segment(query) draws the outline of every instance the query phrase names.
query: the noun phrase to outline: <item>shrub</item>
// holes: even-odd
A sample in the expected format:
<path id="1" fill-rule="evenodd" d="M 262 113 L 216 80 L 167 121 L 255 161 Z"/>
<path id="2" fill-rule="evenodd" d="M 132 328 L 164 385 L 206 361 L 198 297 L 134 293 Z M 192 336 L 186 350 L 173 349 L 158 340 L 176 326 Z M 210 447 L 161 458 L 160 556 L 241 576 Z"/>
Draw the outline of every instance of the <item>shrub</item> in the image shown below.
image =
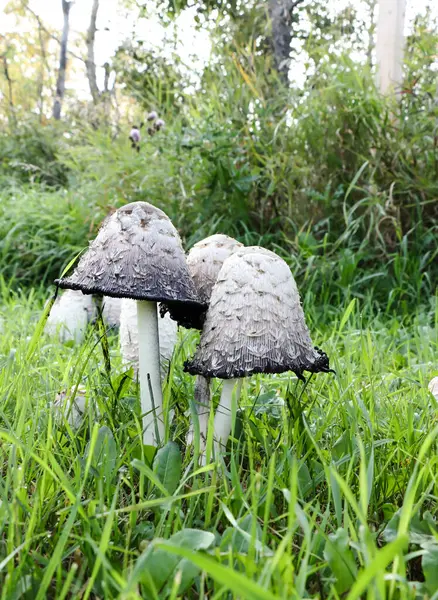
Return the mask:
<path id="1" fill-rule="evenodd" d="M 0 187 L 15 181 L 25 182 L 35 182 L 54 187 L 60 187 L 67 185 L 67 176 L 65 168 L 58 160 L 58 156 L 62 143 L 62 124 L 52 124 L 43 126 L 33 117 L 18 123 L 13 127 L 3 127 L 0 131 Z"/>
<path id="2" fill-rule="evenodd" d="M 75 194 L 62 190 L 50 192 L 37 186 L 11 187 L 2 193 L 0 199 L 0 272 L 6 280 L 13 279 L 21 286 L 51 283 L 76 253 L 84 248 L 88 237 L 103 215 L 96 215 L 95 209 L 88 203 L 85 187 Z M 93 223 L 93 215 L 97 217 Z"/>

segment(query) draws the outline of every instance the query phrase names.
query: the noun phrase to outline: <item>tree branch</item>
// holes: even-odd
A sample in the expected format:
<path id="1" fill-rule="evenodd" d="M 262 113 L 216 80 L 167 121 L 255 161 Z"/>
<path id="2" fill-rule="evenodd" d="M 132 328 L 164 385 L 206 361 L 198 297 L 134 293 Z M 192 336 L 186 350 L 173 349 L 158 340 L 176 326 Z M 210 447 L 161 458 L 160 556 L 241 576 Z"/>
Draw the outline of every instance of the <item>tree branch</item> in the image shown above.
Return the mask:
<path id="1" fill-rule="evenodd" d="M 13 95 L 12 80 L 10 76 L 9 71 L 6 53 L 5 51 L 0 57 L 3 63 L 3 69 L 5 77 L 7 81 L 8 89 L 8 94 L 9 98 L 8 98 L 10 110 L 10 115 L 13 120 L 15 120 L 14 110 Z"/>
<path id="2" fill-rule="evenodd" d="M 23 1 L 22 7 L 33 15 L 40 25 L 41 29 L 52 39 L 58 43 L 61 47 L 61 40 L 54 34 L 43 25 L 41 19 L 37 13 L 27 4 Z M 87 61 L 83 58 L 70 50 L 67 50 L 67 53 L 76 59 L 80 61 L 86 65 Z"/>
<path id="3" fill-rule="evenodd" d="M 304 2 L 304 0 L 296 0 L 290 5 L 289 10 L 289 12 L 291 12 L 300 4 Z"/>

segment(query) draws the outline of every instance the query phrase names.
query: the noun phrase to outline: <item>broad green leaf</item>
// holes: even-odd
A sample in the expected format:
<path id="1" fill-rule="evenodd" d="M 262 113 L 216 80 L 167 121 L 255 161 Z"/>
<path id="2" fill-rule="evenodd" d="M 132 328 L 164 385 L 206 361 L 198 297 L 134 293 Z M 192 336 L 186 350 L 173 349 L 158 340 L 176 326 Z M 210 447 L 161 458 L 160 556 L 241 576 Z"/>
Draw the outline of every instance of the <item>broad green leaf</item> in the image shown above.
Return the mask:
<path id="1" fill-rule="evenodd" d="M 335 534 L 330 535 L 326 543 L 324 551 L 324 556 L 327 561 L 332 572 L 336 580 L 335 586 L 338 593 L 342 594 L 349 590 L 353 584 L 357 575 L 357 567 L 353 553 L 349 546 L 349 540 L 347 532 L 343 528 L 339 528 Z"/>
<path id="2" fill-rule="evenodd" d="M 426 586 L 428 591 L 431 595 L 438 591 L 438 545 L 436 545 L 428 548 L 426 552 L 422 558 L 422 567 L 425 579 Z"/>
<path id="3" fill-rule="evenodd" d="M 113 476 L 116 466 L 117 454 L 118 456 L 117 446 L 112 433 L 108 427 L 104 426 L 99 429 L 95 446 L 91 462 L 91 469 L 95 476 L 100 478 L 104 478 L 108 483 Z M 88 456 L 89 448 L 88 444 L 85 455 Z"/>
<path id="4" fill-rule="evenodd" d="M 150 591 L 155 590 L 163 592 L 163 597 L 167 596 L 171 591 L 176 573 L 180 572 L 181 580 L 178 590 L 178 594 L 182 593 L 188 588 L 199 573 L 199 568 L 189 561 L 168 553 L 162 543 L 158 549 L 155 544 L 151 544 L 148 548 L 138 559 L 129 584 L 130 588 L 140 581 Z M 213 533 L 192 529 L 185 529 L 171 536 L 169 542 L 178 547 L 194 550 L 207 550 L 214 544 L 215 538 Z"/>
<path id="5" fill-rule="evenodd" d="M 399 538 L 387 545 L 377 552 L 374 558 L 368 566 L 362 571 L 358 575 L 352 587 L 348 596 L 348 600 L 359 600 L 367 589 L 372 581 L 379 573 L 381 574 L 388 566 L 408 545 L 408 535 L 401 535 Z"/>
<path id="6" fill-rule="evenodd" d="M 244 554 L 248 553 L 251 544 L 259 551 L 266 550 L 266 555 L 273 554 L 268 547 L 264 548 L 261 541 L 262 537 L 262 531 L 258 522 L 254 522 L 254 516 L 249 514 L 238 520 L 232 528 L 227 528 L 222 536 L 221 549 L 227 550 L 231 547 L 234 553 Z"/>
<path id="7" fill-rule="evenodd" d="M 206 550 L 212 547 L 215 541 L 215 537 L 213 533 L 192 529 L 186 529 L 171 536 L 169 542 L 175 543 L 182 548 L 186 548 L 197 551 L 202 550 Z M 186 559 L 179 560 L 177 557 L 177 563 L 163 590 L 166 597 L 171 591 L 174 577 L 179 570 L 181 581 L 178 590 L 178 594 L 182 593 L 190 586 L 194 579 L 199 574 L 200 569 L 190 561 Z"/>
<path id="8" fill-rule="evenodd" d="M 354 297 L 349 304 L 342 317 L 338 330 L 338 334 L 340 334 L 343 330 L 350 316 L 353 311 L 355 306 L 356 300 Z"/>
<path id="9" fill-rule="evenodd" d="M 432 515 L 426 511 L 421 518 L 417 513 L 410 519 L 407 532 L 409 536 L 409 542 L 426 548 L 435 543 L 438 535 L 438 526 Z M 383 538 L 388 542 L 395 540 L 397 538 L 397 534 L 400 524 L 401 508 L 392 517 L 386 526 L 383 532 Z"/>
<path id="10" fill-rule="evenodd" d="M 245 600 L 280 600 L 279 596 L 275 595 L 252 580 L 237 572 L 233 569 L 222 565 L 215 560 L 204 554 L 193 552 L 184 548 L 176 547 L 164 542 L 158 545 L 169 552 L 178 556 L 188 559 L 209 575 L 210 577 L 230 591 L 237 597 L 245 598 Z"/>
<path id="11" fill-rule="evenodd" d="M 175 442 L 169 441 L 164 447 L 159 449 L 154 460 L 154 470 L 163 485 L 167 490 L 169 494 L 173 494 L 179 485 L 181 477 L 181 454 L 179 448 Z"/>
<path id="12" fill-rule="evenodd" d="M 131 465 L 137 470 L 144 475 L 157 487 L 164 496 L 169 496 L 168 492 L 165 486 L 162 484 L 160 479 L 156 473 L 142 461 L 136 458 L 131 461 Z"/>
<path id="13" fill-rule="evenodd" d="M 298 473 L 298 485 L 301 495 L 306 490 L 311 489 L 312 483 L 312 478 L 308 467 L 306 461 L 301 461 L 299 466 Z"/>

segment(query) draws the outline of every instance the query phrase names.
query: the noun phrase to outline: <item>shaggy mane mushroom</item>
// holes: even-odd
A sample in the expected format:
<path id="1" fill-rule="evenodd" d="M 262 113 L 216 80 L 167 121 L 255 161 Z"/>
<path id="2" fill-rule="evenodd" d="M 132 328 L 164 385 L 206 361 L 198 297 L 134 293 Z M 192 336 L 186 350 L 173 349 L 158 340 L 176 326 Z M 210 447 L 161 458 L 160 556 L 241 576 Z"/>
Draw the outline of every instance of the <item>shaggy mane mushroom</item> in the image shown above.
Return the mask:
<path id="1" fill-rule="evenodd" d="M 256 373 L 280 373 L 292 370 L 303 381 L 303 372 L 308 371 L 313 373 L 330 371 L 327 355 L 313 346 L 305 320 L 296 283 L 287 264 L 274 253 L 260 247 L 250 247 L 239 250 L 224 261 L 213 290 L 199 345 L 192 360 L 185 362 L 185 371 L 208 378 L 216 377 L 224 380 L 220 403 L 215 418 L 215 430 L 216 450 L 220 444 L 225 445 L 231 430 L 231 411 L 233 392 L 236 381 Z"/>
<path id="2" fill-rule="evenodd" d="M 86 294 L 96 294 L 119 298 L 130 298 L 137 301 L 139 345 L 139 371 L 141 402 L 143 417 L 143 443 L 154 445 L 163 439 L 164 427 L 162 412 L 162 393 L 161 389 L 157 303 L 165 301 L 171 307 L 183 305 L 188 315 L 203 310 L 188 270 L 180 238 L 174 226 L 163 211 L 145 202 L 134 202 L 119 209 L 105 220 L 97 236 L 81 259 L 72 275 L 57 281 L 61 288 L 79 290 Z"/>

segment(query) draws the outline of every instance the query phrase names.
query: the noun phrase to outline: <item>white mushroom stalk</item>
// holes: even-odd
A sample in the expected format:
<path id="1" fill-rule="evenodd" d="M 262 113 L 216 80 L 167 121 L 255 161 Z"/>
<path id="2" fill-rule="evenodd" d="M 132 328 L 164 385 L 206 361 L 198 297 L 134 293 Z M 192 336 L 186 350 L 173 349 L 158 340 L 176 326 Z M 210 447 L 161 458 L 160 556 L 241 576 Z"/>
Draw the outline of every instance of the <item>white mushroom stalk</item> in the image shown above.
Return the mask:
<path id="1" fill-rule="evenodd" d="M 121 302 L 120 329 L 120 350 L 122 359 L 122 363 L 126 368 L 133 367 L 135 376 L 138 374 L 139 356 L 138 330 L 137 319 L 137 301 L 125 298 Z M 160 366 L 161 380 L 163 381 L 166 375 L 174 350 L 177 338 L 177 324 L 166 314 L 163 318 L 158 317 L 159 348 L 160 352 Z"/>
<path id="2" fill-rule="evenodd" d="M 215 416 L 215 442 L 217 451 L 225 445 L 232 427 L 232 417 L 235 413 L 234 403 L 238 400 L 239 388 L 233 398 L 235 380 L 257 373 L 280 373 L 291 370 L 302 380 L 304 370 L 311 372 L 330 372 L 328 357 L 321 351 L 314 348 L 307 328 L 296 284 L 287 264 L 273 252 L 257 247 L 240 249 L 225 260 L 214 285 L 199 345 L 193 360 L 187 362 L 185 368 L 189 373 L 225 379 L 218 411 Z"/>
<path id="3" fill-rule="evenodd" d="M 215 453 L 225 450 L 226 445 L 232 429 L 233 419 L 237 411 L 237 407 L 240 396 L 243 380 L 241 379 L 230 379 L 224 381 L 220 401 L 217 407 L 214 422 L 214 445 Z"/>
<path id="4" fill-rule="evenodd" d="M 100 294 L 117 298 L 131 298 L 137 301 L 139 351 L 139 372 L 141 409 L 143 417 L 143 440 L 146 445 L 157 445 L 164 440 L 164 423 L 160 374 L 159 340 L 157 312 L 157 303 L 166 301 L 171 306 L 184 304 L 188 313 L 202 309 L 192 280 L 189 274 L 180 238 L 170 220 L 164 212 L 145 202 L 135 202 L 122 207 L 105 220 L 97 236 L 81 259 L 72 275 L 58 282 L 60 287 L 82 291 L 86 294 Z"/>
<path id="5" fill-rule="evenodd" d="M 204 239 L 194 245 L 189 252 L 187 258 L 188 267 L 200 299 L 207 305 L 210 301 L 212 290 L 224 261 L 236 251 L 244 246 L 241 243 L 230 237 L 222 234 L 215 234 Z M 210 410 L 210 380 L 200 375 L 196 376 L 194 397 L 199 423 L 201 443 L 201 452 L 205 448 Z M 192 425 L 187 437 L 187 444 L 193 443 L 194 430 Z M 200 315 L 200 320 L 195 326 L 202 328 L 205 313 Z"/>
<path id="6" fill-rule="evenodd" d="M 145 428 L 145 439 L 156 444 L 164 440 L 164 418 L 162 414 L 163 403 L 160 372 L 159 337 L 158 328 L 157 307 L 155 302 L 137 301 L 138 342 L 139 368 L 140 393 L 142 413 L 146 415 L 146 420 L 143 424 Z M 147 431 L 153 423 L 154 431 Z M 151 420 L 149 415 L 154 415 L 155 419 Z"/>

